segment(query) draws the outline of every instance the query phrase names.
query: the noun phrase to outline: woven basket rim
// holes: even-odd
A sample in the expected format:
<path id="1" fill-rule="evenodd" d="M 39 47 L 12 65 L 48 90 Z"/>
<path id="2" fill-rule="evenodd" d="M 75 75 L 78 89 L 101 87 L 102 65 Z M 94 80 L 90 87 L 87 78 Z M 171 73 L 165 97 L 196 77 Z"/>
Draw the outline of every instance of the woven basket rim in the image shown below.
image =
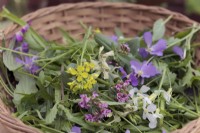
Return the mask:
<path id="1" fill-rule="evenodd" d="M 192 23 L 190 24 L 199 23 L 195 21 L 180 13 L 173 11 L 171 11 L 165 8 L 157 6 L 148 6 L 140 4 L 134 4 L 122 2 L 101 2 L 97 1 L 99 2 L 89 2 L 71 3 L 65 3 L 54 6 L 46 7 L 39 9 L 33 12 L 27 14 L 21 17 L 22 20 L 26 20 L 26 22 L 30 21 L 37 16 L 37 17 L 44 16 L 50 14 L 54 12 L 59 12 L 63 10 L 69 9 L 73 9 L 77 7 L 79 8 L 82 7 L 86 8 L 91 6 L 96 7 L 102 7 L 111 6 L 115 5 L 117 9 L 118 6 L 119 7 L 128 8 L 128 7 L 137 9 L 137 8 L 149 11 L 160 10 L 161 13 L 166 12 L 167 14 L 171 14 L 173 18 L 178 17 L 175 19 L 181 19 L 181 20 L 186 22 L 187 23 Z M 7 35 L 7 34 L 10 36 L 6 36 L 6 39 L 11 38 L 12 34 L 11 32 L 14 31 L 11 29 L 15 29 L 17 26 L 17 24 L 13 23 L 15 24 L 12 24 L 3 30 L 4 34 Z M 49 10 L 48 12 L 44 13 L 44 11 L 46 11 Z M 0 39 L 1 41 L 1 37 Z"/>
<path id="2" fill-rule="evenodd" d="M 161 7 L 155 6 L 147 6 L 139 4 L 134 4 L 118 2 L 112 3 L 114 2 L 82 2 L 80 3 L 72 3 L 62 4 L 55 6 L 47 7 L 40 9 L 37 10 L 26 15 L 22 17 L 23 20 L 30 21 L 35 18 L 40 17 L 51 14 L 51 13 L 60 12 L 67 9 L 86 8 L 94 7 L 98 8 L 99 7 L 106 7 L 113 6 L 114 4 L 115 8 L 117 8 L 121 7 L 126 8 L 141 9 L 152 12 L 158 12 L 157 10 L 162 13 L 171 14 L 173 15 L 173 19 L 181 20 L 185 22 L 190 24 L 197 23 L 196 21 L 190 19 L 186 16 L 181 14 Z M 1 105 L 1 102 L 0 103 L 0 112 L 2 112 L 0 116 L 0 123 L 5 124 L 6 122 L 9 123 L 8 121 L 13 121 L 17 123 L 14 126 L 6 124 L 7 126 L 13 128 L 11 129 L 16 129 L 16 126 L 17 125 L 22 127 L 21 132 L 26 132 L 33 131 L 29 133 L 37 133 L 41 132 L 39 131 L 38 130 L 26 125 L 17 119 L 12 116 L 8 109 Z M 14 34 L 11 32 L 19 26 L 16 24 L 11 24 L 8 28 L 4 29 L 4 34 L 6 35 L 6 39 L 9 39 Z"/>

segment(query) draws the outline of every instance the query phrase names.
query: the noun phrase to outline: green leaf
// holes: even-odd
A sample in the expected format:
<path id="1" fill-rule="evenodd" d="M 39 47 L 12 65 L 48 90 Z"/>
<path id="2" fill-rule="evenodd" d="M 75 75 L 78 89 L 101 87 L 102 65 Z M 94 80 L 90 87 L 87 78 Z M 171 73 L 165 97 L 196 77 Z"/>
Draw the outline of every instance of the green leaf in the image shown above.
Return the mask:
<path id="1" fill-rule="evenodd" d="M 6 52 L 3 52 L 3 62 L 7 68 L 11 71 L 13 71 L 17 69 L 23 65 L 21 64 L 20 64 L 17 62 L 16 61 L 15 57 L 12 52 L 8 51 L 4 51 Z"/>
<path id="2" fill-rule="evenodd" d="M 127 42 L 128 45 L 130 49 L 130 53 L 133 55 L 137 55 L 138 53 L 138 49 L 140 46 L 140 38 L 135 38 Z"/>
<path id="3" fill-rule="evenodd" d="M 35 84 L 35 80 L 32 78 L 28 76 L 24 75 L 20 80 L 16 87 L 16 89 L 14 91 L 14 95 L 13 99 L 14 97 L 13 101 L 15 105 L 20 105 L 21 101 L 22 98 L 26 95 L 36 93 L 38 91 Z"/>
<path id="4" fill-rule="evenodd" d="M 59 104 L 57 102 L 51 110 L 50 108 L 50 110 L 47 114 L 45 120 L 45 121 L 47 124 L 51 124 L 55 119 L 58 111 L 57 105 Z"/>
<path id="5" fill-rule="evenodd" d="M 174 72 L 173 74 L 167 67 L 166 72 L 166 74 L 163 81 L 163 85 L 166 86 L 171 85 L 169 84 L 174 84 L 176 79 L 176 75 L 177 76 Z"/>
<path id="6" fill-rule="evenodd" d="M 110 51 L 112 50 L 111 46 L 112 44 L 116 44 L 115 47 L 117 45 L 112 39 L 107 36 L 106 36 L 102 34 L 95 34 L 94 38 L 97 43 L 102 46 L 104 46 L 105 50 Z"/>
<path id="7" fill-rule="evenodd" d="M 76 123 L 80 125 L 84 128 L 90 131 L 95 131 L 95 129 L 86 123 L 82 118 L 73 116 L 73 114 L 67 109 L 69 108 L 65 108 L 63 105 L 59 105 L 59 108 L 64 111 L 66 116 L 69 121 Z"/>
<path id="8" fill-rule="evenodd" d="M 67 32 L 61 28 L 59 28 L 59 29 L 63 36 L 64 40 L 64 42 L 68 43 L 72 43 L 76 42 L 74 38 L 70 36 L 68 32 Z"/>
<path id="9" fill-rule="evenodd" d="M 27 31 L 24 37 L 25 37 L 26 42 L 28 42 L 30 48 L 32 49 L 39 50 L 39 51 L 43 50 L 43 49 L 36 38 L 35 37 L 30 31 Z"/>
<path id="10" fill-rule="evenodd" d="M 165 24 L 163 20 L 164 19 L 160 19 L 158 20 L 154 23 L 153 30 L 153 41 L 159 40 L 160 39 L 164 36 L 165 32 Z"/>
<path id="11" fill-rule="evenodd" d="M 115 34 L 119 37 L 122 36 L 123 37 L 124 36 L 120 29 L 118 28 L 113 29 L 115 30 Z"/>

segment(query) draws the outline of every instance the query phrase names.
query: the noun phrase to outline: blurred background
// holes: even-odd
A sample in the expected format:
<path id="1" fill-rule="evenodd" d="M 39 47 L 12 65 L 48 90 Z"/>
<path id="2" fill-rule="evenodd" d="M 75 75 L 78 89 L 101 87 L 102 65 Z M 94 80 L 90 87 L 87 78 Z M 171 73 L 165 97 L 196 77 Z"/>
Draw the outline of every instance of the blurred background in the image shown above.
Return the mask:
<path id="1" fill-rule="evenodd" d="M 200 0 L 0 0 L 0 11 L 4 5 L 5 6 L 11 11 L 17 15 L 20 16 L 22 16 L 28 13 L 36 10 L 40 8 L 57 5 L 63 3 L 68 3 L 87 2 L 103 1 L 116 2 L 125 2 L 142 4 L 152 6 L 161 6 L 170 10 L 182 13 L 183 14 L 184 14 L 190 18 L 199 22 L 200 22 Z M 0 20 L 0 28 L 5 28 L 6 23 Z"/>

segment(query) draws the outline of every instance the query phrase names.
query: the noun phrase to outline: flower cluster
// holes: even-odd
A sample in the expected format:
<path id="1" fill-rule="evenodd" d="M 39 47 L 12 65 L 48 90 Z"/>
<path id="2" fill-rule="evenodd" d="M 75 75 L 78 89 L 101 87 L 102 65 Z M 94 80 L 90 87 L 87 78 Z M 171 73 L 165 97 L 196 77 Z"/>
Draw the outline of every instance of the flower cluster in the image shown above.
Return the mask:
<path id="1" fill-rule="evenodd" d="M 120 102 L 127 102 L 129 99 L 129 95 L 127 89 L 127 88 L 130 84 L 130 80 L 128 79 L 123 82 L 121 82 L 115 85 L 116 97 L 117 101 Z"/>
<path id="2" fill-rule="evenodd" d="M 85 61 L 83 65 L 79 65 L 75 68 L 70 67 L 69 69 L 68 67 L 67 73 L 71 74 L 71 75 L 75 76 L 76 79 L 73 81 L 68 83 L 68 86 L 69 84 L 71 90 L 75 91 L 79 89 L 83 89 L 88 90 L 92 88 L 94 84 L 98 83 L 97 82 L 96 79 L 98 76 L 98 74 L 96 73 L 91 73 L 93 74 L 90 73 L 93 68 L 94 68 L 94 64 L 92 63 L 86 62 Z"/>
<path id="3" fill-rule="evenodd" d="M 98 98 L 98 94 L 94 92 L 93 91 L 93 95 L 90 97 L 89 98 L 86 94 L 82 94 L 80 95 L 81 101 L 79 102 L 79 106 L 84 109 L 87 109 L 89 112 L 89 114 L 85 114 L 85 120 L 92 122 L 101 122 L 99 121 L 106 117 L 110 117 L 112 114 L 111 110 L 109 109 L 108 108 L 108 104 L 104 103 L 101 102 Z"/>

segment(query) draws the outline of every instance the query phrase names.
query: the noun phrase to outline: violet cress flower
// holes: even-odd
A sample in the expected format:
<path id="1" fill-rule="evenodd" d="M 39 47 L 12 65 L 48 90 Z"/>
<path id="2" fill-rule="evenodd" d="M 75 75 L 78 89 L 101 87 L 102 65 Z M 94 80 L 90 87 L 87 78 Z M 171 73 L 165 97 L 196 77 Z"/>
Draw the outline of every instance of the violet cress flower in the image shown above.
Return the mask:
<path id="1" fill-rule="evenodd" d="M 156 44 L 154 45 L 152 45 L 152 33 L 150 32 L 145 32 L 143 35 L 144 40 L 147 46 L 147 48 L 140 48 L 139 51 L 140 55 L 144 58 L 145 58 L 149 55 L 148 54 L 159 56 L 163 56 L 163 52 L 167 47 L 167 42 L 163 39 L 158 40 Z"/>
<path id="2" fill-rule="evenodd" d="M 131 66 L 131 67 L 133 70 L 132 74 L 130 76 L 131 82 L 133 86 L 137 86 L 138 84 L 138 80 L 141 76 L 142 80 L 145 78 L 149 78 L 154 76 L 158 74 L 160 74 L 160 73 L 156 68 L 150 61 L 149 63 L 146 61 L 142 62 L 142 63 L 138 61 L 134 60 L 133 60 L 130 62 Z"/>

